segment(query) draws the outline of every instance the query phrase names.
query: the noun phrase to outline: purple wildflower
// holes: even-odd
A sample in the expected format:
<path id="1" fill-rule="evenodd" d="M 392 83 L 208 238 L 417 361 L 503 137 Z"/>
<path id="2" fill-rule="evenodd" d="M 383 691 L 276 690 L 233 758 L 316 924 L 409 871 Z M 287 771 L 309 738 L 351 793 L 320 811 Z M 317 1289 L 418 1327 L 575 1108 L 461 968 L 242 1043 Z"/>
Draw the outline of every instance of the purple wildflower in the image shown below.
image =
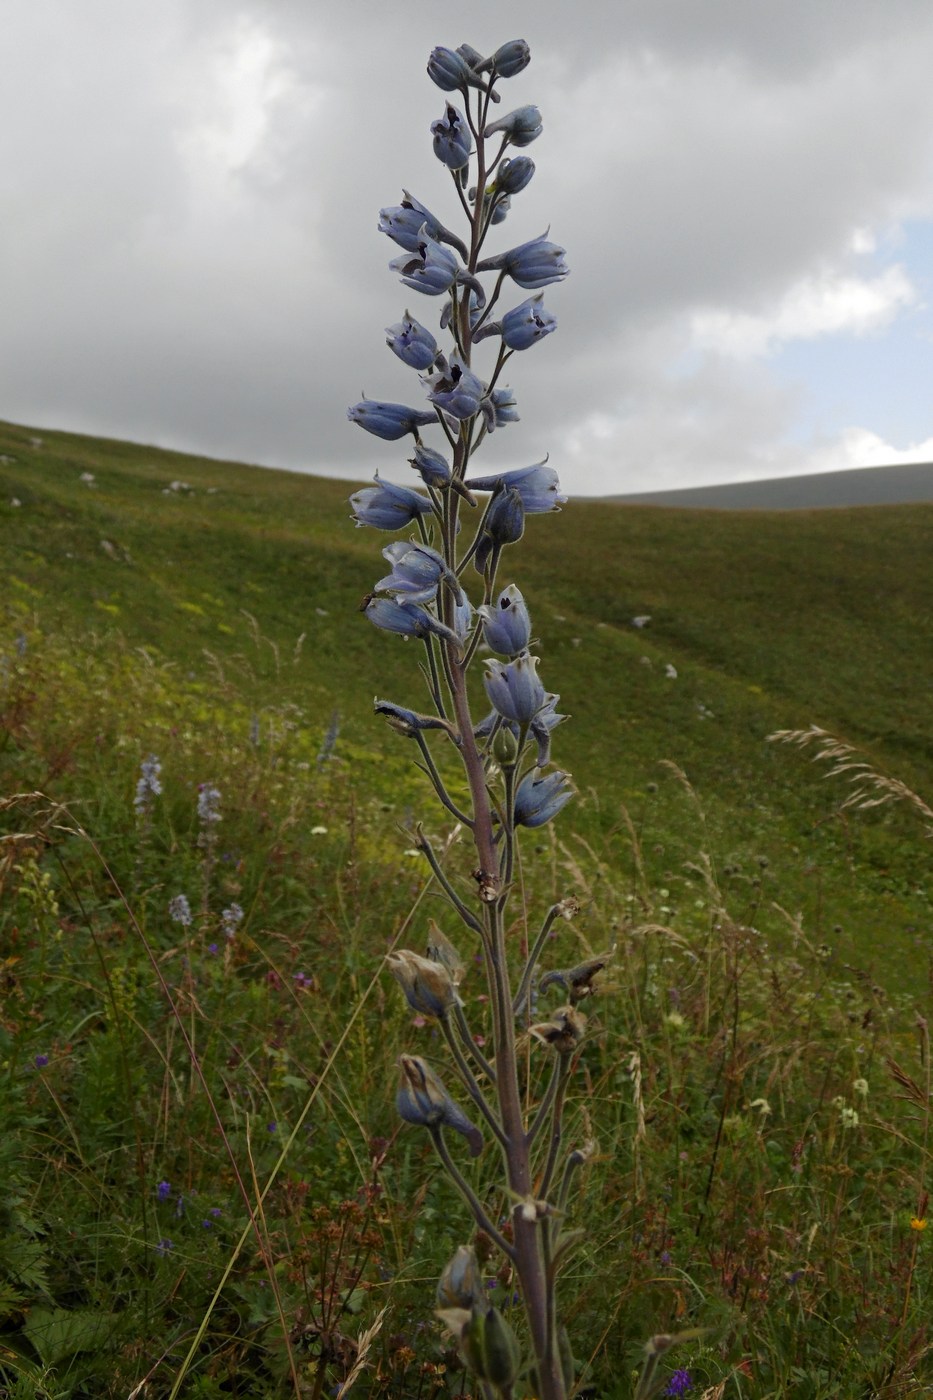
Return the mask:
<path id="1" fill-rule="evenodd" d="M 157 1186 L 156 1190 L 158 1202 L 165 1202 L 171 1194 L 171 1186 L 168 1180 L 161 1180 Z"/>
<path id="2" fill-rule="evenodd" d="M 44 1069 L 49 1063 L 49 1055 L 41 1053 L 35 1056 L 34 1063 L 36 1069 Z"/>
<path id="3" fill-rule="evenodd" d="M 148 812 L 152 798 L 162 793 L 162 786 L 160 777 L 161 767 L 159 759 L 155 755 L 151 755 L 143 761 L 140 768 L 141 775 L 137 783 L 134 804 L 137 813 L 141 815 Z"/>
<path id="4" fill-rule="evenodd" d="M 233 938 L 244 916 L 244 911 L 238 903 L 232 902 L 230 906 L 224 909 L 221 914 L 222 930 L 227 939 Z"/>
<path id="5" fill-rule="evenodd" d="M 158 1253 L 164 1256 L 174 1249 L 174 1245 L 172 1240 L 168 1238 L 161 1238 L 156 1248 Z"/>
<path id="6" fill-rule="evenodd" d="M 664 1395 L 675 1397 L 684 1395 L 693 1388 L 693 1382 L 690 1373 L 687 1369 L 679 1368 L 672 1373 L 667 1386 L 663 1392 Z"/>
<path id="7" fill-rule="evenodd" d="M 217 823 L 221 820 L 219 809 L 221 793 L 216 787 L 208 783 L 203 783 L 198 785 L 198 801 L 197 805 L 198 819 L 202 825 L 207 826 Z"/>

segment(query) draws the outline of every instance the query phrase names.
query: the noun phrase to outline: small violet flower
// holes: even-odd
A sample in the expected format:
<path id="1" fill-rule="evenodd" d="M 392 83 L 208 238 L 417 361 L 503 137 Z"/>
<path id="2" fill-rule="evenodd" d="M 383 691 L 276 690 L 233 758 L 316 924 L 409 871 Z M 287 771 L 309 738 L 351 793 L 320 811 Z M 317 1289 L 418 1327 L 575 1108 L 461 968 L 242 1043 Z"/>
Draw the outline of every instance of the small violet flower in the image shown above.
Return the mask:
<path id="1" fill-rule="evenodd" d="M 36 1069 L 40 1070 L 48 1066 L 50 1058 L 48 1054 L 40 1053 L 35 1055 L 33 1063 Z"/>
<path id="2" fill-rule="evenodd" d="M 693 1382 L 689 1370 L 679 1368 L 672 1373 L 666 1389 L 662 1392 L 665 1396 L 676 1397 L 687 1394 L 693 1387 Z"/>
<path id="3" fill-rule="evenodd" d="M 168 1200 L 171 1194 L 171 1185 L 167 1180 L 163 1180 L 158 1183 L 156 1190 L 157 1198 L 159 1202 L 163 1203 Z"/>
<path id="4" fill-rule="evenodd" d="M 367 526 L 388 531 L 400 531 L 420 516 L 431 512 L 431 502 L 424 496 L 407 488 L 382 481 L 377 473 L 375 477 L 375 486 L 362 489 L 351 496 L 350 501 L 357 527 Z"/>
<path id="5" fill-rule="evenodd" d="M 346 410 L 348 419 L 362 427 L 367 431 L 387 441 L 399 440 L 410 432 L 418 437 L 418 427 L 437 422 L 436 415 L 432 410 L 417 410 L 401 404 L 365 399 Z"/>

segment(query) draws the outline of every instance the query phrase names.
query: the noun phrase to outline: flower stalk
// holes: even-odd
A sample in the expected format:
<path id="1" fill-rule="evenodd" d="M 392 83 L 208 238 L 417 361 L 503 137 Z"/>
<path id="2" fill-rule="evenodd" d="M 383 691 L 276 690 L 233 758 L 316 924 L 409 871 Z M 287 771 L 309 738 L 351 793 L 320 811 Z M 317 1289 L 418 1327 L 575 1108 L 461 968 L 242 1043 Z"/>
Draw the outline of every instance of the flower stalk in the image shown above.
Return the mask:
<path id="1" fill-rule="evenodd" d="M 555 470 L 543 463 L 490 476 L 468 476 L 473 456 L 489 435 L 518 419 L 513 392 L 498 382 L 506 365 L 556 330 L 557 318 L 543 307 L 541 288 L 567 277 L 564 250 L 541 235 L 490 255 L 485 245 L 536 171 L 530 158 L 506 154 L 535 140 L 543 128 L 539 109 L 525 104 L 490 123 L 490 108 L 501 100 L 497 84 L 522 72 L 531 58 L 526 42 L 513 39 L 486 58 L 468 45 L 433 50 L 427 74 L 446 95 L 442 115 L 431 127 L 435 155 L 445 169 L 469 229 L 462 240 L 406 191 L 401 205 L 381 210 L 379 229 L 404 251 L 389 264 L 405 287 L 440 303 L 439 329 L 452 337 L 449 353 L 408 309 L 386 333 L 389 350 L 419 376 L 425 408 L 366 398 L 349 410 L 349 420 L 386 442 L 414 437 L 413 467 L 427 493 L 381 481 L 351 497 L 357 524 L 403 535 L 382 552 L 391 566 L 363 607 L 369 620 L 385 632 L 421 638 L 426 648 L 425 678 L 436 719 L 382 699 L 375 706 L 396 733 L 416 740 L 421 769 L 445 812 L 470 836 L 475 906 L 419 826 L 414 837 L 466 938 L 477 941 L 485 973 L 488 1017 L 484 1037 L 473 1036 L 459 991 L 465 963 L 435 924 L 423 956 L 404 949 L 388 962 L 411 1008 L 440 1026 L 450 1059 L 443 1077 L 457 1082 L 488 1134 L 485 1138 L 425 1059 L 403 1053 L 397 1111 L 414 1127 L 426 1127 L 442 1165 L 478 1225 L 515 1268 L 527 1325 L 526 1352 L 506 1321 L 480 1297 L 441 1314 L 485 1396 L 512 1397 L 522 1374 L 532 1376 L 539 1400 L 565 1400 L 574 1381 L 554 1288 L 558 1269 L 556 1205 L 546 1199 L 552 1183 L 559 1183 L 562 1215 L 573 1171 L 586 1157 L 564 1149 L 563 1109 L 586 1019 L 569 1004 L 529 1031 L 533 1055 L 553 1058 L 552 1074 L 537 1103 L 527 1098 L 519 1063 L 532 1013 L 538 968 L 555 921 L 573 902 L 565 900 L 549 909 L 529 955 L 518 963 L 505 937 L 520 829 L 551 822 L 573 794 L 566 774 L 550 768 L 550 732 L 562 717 L 537 674 L 538 658 L 530 654 L 531 620 L 520 591 L 510 582 L 497 597 L 498 580 L 524 532 L 526 515 L 556 510 L 563 501 Z M 487 1203 L 495 1191 L 478 1192 L 457 1165 L 463 1143 L 445 1139 L 444 1128 L 453 1129 L 488 1173 L 487 1154 L 500 1154 L 501 1227 Z M 478 724 L 471 707 L 470 673 L 482 645 L 506 658 L 486 661 L 485 688 L 493 713 Z M 492 309 L 513 285 L 533 292 L 490 319 Z M 470 796 L 465 804 L 443 773 L 453 761 Z M 547 1145 L 536 1185 L 533 1150 L 543 1134 Z M 473 361 L 488 339 L 493 349 L 488 369 Z M 474 609 L 467 587 L 478 578 L 480 596 Z M 422 435 L 438 429 L 440 452 Z"/>

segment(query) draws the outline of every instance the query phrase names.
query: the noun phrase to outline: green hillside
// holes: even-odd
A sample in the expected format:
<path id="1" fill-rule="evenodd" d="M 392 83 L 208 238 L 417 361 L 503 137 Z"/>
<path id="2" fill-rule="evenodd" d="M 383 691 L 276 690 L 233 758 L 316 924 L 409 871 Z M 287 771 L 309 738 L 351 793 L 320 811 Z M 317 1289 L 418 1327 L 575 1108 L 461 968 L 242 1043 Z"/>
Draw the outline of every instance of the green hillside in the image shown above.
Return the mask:
<path id="1" fill-rule="evenodd" d="M 669 511 L 574 501 L 558 515 L 530 519 L 514 576 L 532 607 L 546 687 L 560 692 L 572 720 L 557 734 L 556 758 L 572 772 L 582 796 L 561 828 L 600 844 L 618 829 L 623 804 L 639 824 L 652 873 L 681 887 L 697 838 L 694 806 L 659 763 L 674 762 L 694 785 L 706 816 L 705 842 L 724 879 L 748 889 L 748 918 L 781 926 L 768 908 L 772 899 L 803 912 L 814 932 L 891 984 L 910 986 L 916 977 L 917 939 L 928 921 L 927 871 L 916 863 L 913 818 L 899 811 L 839 817 L 845 786 L 827 783 L 796 751 L 765 743 L 771 731 L 819 725 L 857 744 L 877 767 L 928 794 L 933 790 L 933 742 L 929 722 L 933 672 L 933 573 L 928 562 L 933 505 L 785 514 Z M 28 615 L 43 634 L 67 637 L 78 650 L 90 634 L 173 664 L 208 688 L 212 667 L 249 675 L 250 706 L 296 704 L 311 749 L 320 744 L 335 711 L 340 715 L 339 750 L 363 764 L 363 782 L 391 780 L 417 801 L 403 749 L 370 715 L 372 694 L 420 705 L 414 650 L 360 619 L 355 606 L 381 571 L 384 534 L 351 527 L 346 483 L 214 461 L 134 445 L 5 425 L 0 428 L 0 508 L 10 636 Z M 67 795 L 67 773 L 55 795 Z"/>
<path id="2" fill-rule="evenodd" d="M 459 926 L 418 846 L 421 819 L 454 898 L 476 900 L 470 845 L 434 801 L 405 741 L 372 715 L 373 694 L 420 708 L 419 647 L 374 629 L 357 607 L 383 570 L 384 535 L 351 527 L 347 484 L 59 433 L 0 424 L 0 1082 L 0 1394 L 13 1400 L 321 1400 L 350 1382 L 353 1400 L 473 1400 L 461 1357 L 433 1315 L 436 1281 L 458 1247 L 472 1240 L 485 1265 L 484 1295 L 522 1332 L 515 1280 L 485 1229 L 510 1231 L 513 1211 L 492 1137 L 475 1158 L 450 1143 L 485 1226 L 478 1231 L 424 1131 L 396 1111 L 400 1055 L 423 1053 L 457 1094 L 470 1082 L 446 1057 L 437 1021 L 407 1004 L 387 975 L 387 953 L 425 947 L 435 919 L 461 952 L 464 1045 L 497 1043 L 474 933 Z M 841 811 L 849 786 L 768 734 L 817 724 L 853 743 L 878 772 L 932 795 L 933 572 L 927 561 L 933 506 L 787 514 L 694 513 L 583 501 L 530 521 L 514 565 L 540 640 L 541 676 L 573 719 L 554 734 L 554 759 L 573 774 L 579 794 L 552 824 L 521 832 L 504 934 L 518 964 L 554 904 L 573 918 L 544 924 L 537 1006 L 516 1015 L 528 1123 L 560 1101 L 562 1118 L 537 1137 L 534 1172 L 564 1144 L 576 1162 L 559 1298 L 579 1400 L 689 1393 L 720 1400 L 924 1395 L 933 1381 L 929 1191 L 933 1121 L 927 819 L 912 802 Z M 557 1081 L 545 1023 L 580 965 L 600 968 Z M 649 1337 L 664 1341 L 655 1386 L 640 1387 Z M 508 1394 L 533 1400 L 529 1374 Z"/>

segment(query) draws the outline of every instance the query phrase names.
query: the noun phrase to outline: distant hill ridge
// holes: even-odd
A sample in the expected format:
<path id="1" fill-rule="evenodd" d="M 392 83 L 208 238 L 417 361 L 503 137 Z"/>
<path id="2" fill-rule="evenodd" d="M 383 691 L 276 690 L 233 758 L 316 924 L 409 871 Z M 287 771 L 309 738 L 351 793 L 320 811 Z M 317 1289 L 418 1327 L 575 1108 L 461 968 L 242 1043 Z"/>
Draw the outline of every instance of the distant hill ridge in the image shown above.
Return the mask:
<path id="1" fill-rule="evenodd" d="M 933 501 L 933 462 L 855 469 L 666 491 L 615 495 L 610 498 L 620 503 L 720 510 L 801 510 L 886 505 L 900 505 Z"/>

